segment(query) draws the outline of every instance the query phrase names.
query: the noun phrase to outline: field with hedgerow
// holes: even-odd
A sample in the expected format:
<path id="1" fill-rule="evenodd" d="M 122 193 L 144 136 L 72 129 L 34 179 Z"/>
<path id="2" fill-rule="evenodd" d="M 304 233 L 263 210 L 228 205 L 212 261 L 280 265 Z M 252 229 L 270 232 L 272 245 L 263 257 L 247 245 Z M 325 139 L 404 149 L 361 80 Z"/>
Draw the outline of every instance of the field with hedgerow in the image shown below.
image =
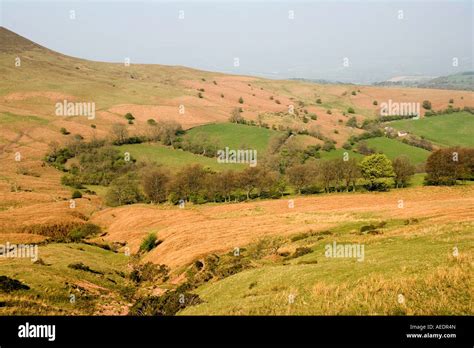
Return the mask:
<path id="1" fill-rule="evenodd" d="M 4 78 L 0 84 L 0 314 L 128 315 L 472 315 L 472 265 L 474 253 L 474 113 L 473 92 L 463 91 L 313 83 L 293 80 L 284 81 L 200 71 L 182 67 L 101 63 L 65 56 L 38 45 L 6 29 L 0 28 L 0 65 Z M 381 116 L 381 104 L 388 99 L 421 103 L 420 117 L 401 115 Z M 67 99 L 71 102 L 95 101 L 95 117 L 56 115 L 55 108 Z M 17 56 L 28 57 L 20 70 L 11 64 Z"/>

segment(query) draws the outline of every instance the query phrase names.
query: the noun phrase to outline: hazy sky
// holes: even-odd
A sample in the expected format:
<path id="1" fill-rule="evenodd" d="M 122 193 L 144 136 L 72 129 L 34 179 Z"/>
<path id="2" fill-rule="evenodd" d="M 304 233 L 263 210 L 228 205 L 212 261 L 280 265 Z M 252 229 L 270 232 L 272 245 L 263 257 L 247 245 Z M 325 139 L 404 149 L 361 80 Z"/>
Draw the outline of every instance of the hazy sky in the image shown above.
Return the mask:
<path id="1" fill-rule="evenodd" d="M 113 1 L 22 1 L 2 0 L 2 25 L 42 45 L 65 54 L 100 61 L 121 62 L 128 56 L 132 63 L 151 63 L 188 66 L 207 70 L 281 78 L 297 77 L 366 83 L 403 75 L 422 75 L 437 76 L 473 69 L 473 0 L 459 1 L 265 1 Z M 453 66 L 453 58 L 458 58 L 459 66 Z M 238 58 L 240 66 L 234 67 L 234 58 Z M 75 11 L 75 19 L 70 18 L 70 10 Z M 349 66 L 343 66 L 344 58 L 348 59 Z"/>

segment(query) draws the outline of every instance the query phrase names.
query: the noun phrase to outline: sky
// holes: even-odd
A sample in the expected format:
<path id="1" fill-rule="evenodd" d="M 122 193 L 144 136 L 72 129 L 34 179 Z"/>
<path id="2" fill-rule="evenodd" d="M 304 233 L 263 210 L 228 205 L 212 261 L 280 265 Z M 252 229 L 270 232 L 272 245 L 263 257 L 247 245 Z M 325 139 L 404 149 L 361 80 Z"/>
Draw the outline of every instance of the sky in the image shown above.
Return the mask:
<path id="1" fill-rule="evenodd" d="M 206 70 L 283 79 L 291 78 L 324 79 L 343 82 L 370 83 L 398 76 L 438 76 L 473 70 L 473 1 L 402 1 L 270 1 L 229 0 L 215 1 L 45 1 L 1 0 L 1 25 L 44 46 L 64 54 L 87 59 L 110 62 L 123 62 L 126 57 L 133 63 L 180 65 Z"/>

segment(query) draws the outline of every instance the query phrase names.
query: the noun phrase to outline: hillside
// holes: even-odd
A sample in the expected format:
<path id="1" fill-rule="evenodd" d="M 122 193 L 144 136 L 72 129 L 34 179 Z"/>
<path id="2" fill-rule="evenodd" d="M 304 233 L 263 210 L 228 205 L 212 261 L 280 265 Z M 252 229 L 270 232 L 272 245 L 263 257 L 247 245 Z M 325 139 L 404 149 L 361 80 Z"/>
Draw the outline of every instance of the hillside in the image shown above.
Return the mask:
<path id="1" fill-rule="evenodd" d="M 365 157 L 344 143 L 368 131 L 362 125 L 374 125 L 383 102 L 431 102 L 433 110 L 473 106 L 474 92 L 462 91 L 310 83 L 306 81 L 275 80 L 210 72 L 176 66 L 96 62 L 67 56 L 39 45 L 2 27 L 0 38 L 0 243 L 39 243 L 40 262 L 31 264 L 30 260 L 0 259 L 0 273 L 26 283 L 31 289 L 6 294 L 0 305 L 0 314 L 127 314 L 136 300 L 149 295 L 161 295 L 184 283 L 196 281 L 194 290 L 205 301 L 181 314 L 324 314 L 340 312 L 344 314 L 473 314 L 466 298 L 467 266 L 472 259 L 473 186 L 464 178 L 461 187 L 421 187 L 423 172 L 405 184 L 410 187 L 386 192 L 369 192 L 357 181 L 342 186 L 338 177 L 325 186 L 315 180 L 301 194 L 279 170 L 306 162 L 308 170 L 300 178 L 321 177 L 321 164 L 341 162 L 345 152 L 357 160 Z M 439 148 L 454 145 L 473 146 L 473 114 L 463 112 L 385 123 L 390 126 L 428 139 Z M 359 268 L 353 259 L 334 264 L 321 258 L 321 250 L 327 241 L 367 243 L 367 262 Z M 430 152 L 382 135 L 367 139 L 367 145 L 392 159 L 404 153 L 421 168 Z M 203 150 L 225 148 L 258 150 L 259 171 L 253 173 L 245 163 L 221 164 Z M 149 199 L 139 183 L 147 173 L 163 169 L 170 172 L 158 178 L 178 183 L 176 192 L 166 191 L 164 199 Z M 95 117 L 56 115 L 56 103 L 68 102 L 95 104 Z M 162 268 L 159 279 L 143 280 L 131 270 L 148 262 Z M 209 192 L 231 181 L 234 192 L 203 200 L 203 181 Z M 402 309 L 393 300 L 401 290 L 414 298 L 414 306 Z M 297 304 L 291 308 L 280 303 L 269 310 L 268 306 L 297 291 Z M 116 207 L 105 199 L 112 185 L 120 198 Z M 201 164 L 196 176 L 181 175 L 191 164 Z M 336 308 L 327 307 L 338 299 L 339 291 L 348 298 Z M 376 294 L 377 302 L 372 306 L 357 306 Z M 242 248 L 243 258 L 232 259 L 233 249 Z M 70 293 L 78 294 L 78 306 L 68 302 Z M 89 175 L 89 183 L 73 182 L 80 175 Z M 460 248 L 459 259 L 450 256 L 454 244 Z M 82 236 L 84 226 L 97 229 L 90 235 Z M 156 234 L 157 240 L 144 244 L 149 234 Z M 436 296 L 429 297 L 431 283 L 437 288 Z M 139 197 L 130 204 L 121 195 Z M 128 184 L 137 184 L 137 192 L 129 192 Z M 115 142 L 116 133 L 127 141 Z M 159 137 L 147 137 L 159 129 Z M 403 199 L 406 209 L 396 207 Z M 346 125 L 351 116 L 356 125 Z M 226 169 L 236 170 L 226 178 Z M 103 174 L 110 181 L 96 179 Z M 238 122 L 228 122 L 237 114 Z"/>

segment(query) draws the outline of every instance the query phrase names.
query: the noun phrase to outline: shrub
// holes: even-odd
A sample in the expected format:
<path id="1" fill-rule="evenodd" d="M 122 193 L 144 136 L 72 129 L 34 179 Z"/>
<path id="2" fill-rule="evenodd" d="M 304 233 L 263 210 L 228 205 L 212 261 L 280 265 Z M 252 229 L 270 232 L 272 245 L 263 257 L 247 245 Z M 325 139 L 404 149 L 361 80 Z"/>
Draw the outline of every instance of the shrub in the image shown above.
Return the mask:
<path id="1" fill-rule="evenodd" d="M 450 98 L 452 99 L 449 99 L 449 103 L 452 104 L 454 103 L 454 99 Z"/>
<path id="2" fill-rule="evenodd" d="M 68 135 L 71 133 L 65 129 L 67 128 L 62 127 L 60 130 L 60 132 L 64 135 Z"/>
<path id="3" fill-rule="evenodd" d="M 82 198 L 82 193 L 80 191 L 76 190 L 72 193 L 72 199 L 75 199 Z"/>
<path id="4" fill-rule="evenodd" d="M 335 149 L 335 145 L 333 141 L 329 140 L 325 140 L 324 145 L 323 143 L 322 149 L 323 151 L 327 151 L 327 152 Z"/>
<path id="5" fill-rule="evenodd" d="M 28 290 L 31 288 L 30 287 L 15 279 L 11 278 L 10 277 L 1 275 L 0 278 L 0 291 L 7 293 L 18 290 Z"/>
<path id="6" fill-rule="evenodd" d="M 201 92 L 199 92 L 198 95 L 199 98 L 203 98 L 203 96 Z"/>
<path id="7" fill-rule="evenodd" d="M 322 104 L 322 101 L 319 97 L 316 101 L 317 104 Z"/>
<path id="8" fill-rule="evenodd" d="M 347 111 L 349 113 L 354 114 L 355 112 L 355 110 L 351 107 L 349 107 Z"/>
<path id="9" fill-rule="evenodd" d="M 327 114 L 331 115 L 332 113 L 332 112 L 329 108 L 327 111 Z"/>
<path id="10" fill-rule="evenodd" d="M 243 104 L 244 102 L 243 98 L 241 96 L 238 101 L 240 104 Z"/>
<path id="11" fill-rule="evenodd" d="M 352 91 L 351 93 L 354 97 L 356 95 L 356 91 Z"/>
<path id="12" fill-rule="evenodd" d="M 148 119 L 147 122 L 147 124 L 154 126 L 158 124 L 157 123 L 154 119 Z"/>
<path id="13" fill-rule="evenodd" d="M 297 247 L 295 251 L 291 256 L 291 258 L 297 258 L 307 254 L 312 253 L 312 249 L 308 247 Z"/>
<path id="14" fill-rule="evenodd" d="M 136 118 L 130 113 L 126 113 L 124 117 L 124 118 L 128 120 L 130 124 L 130 121 L 132 121 Z"/>
<path id="15" fill-rule="evenodd" d="M 92 273 L 95 274 L 99 274 L 103 275 L 103 273 L 92 269 L 88 266 L 81 262 L 77 263 L 73 263 L 68 265 L 68 267 L 75 270 L 79 270 Z"/>
<path id="16" fill-rule="evenodd" d="M 352 149 L 352 145 L 348 142 L 345 142 L 342 147 L 343 149 L 350 150 Z"/>
<path id="17" fill-rule="evenodd" d="M 378 104 L 378 103 L 375 99 L 373 102 L 374 107 L 375 106 L 379 105 Z"/>
<path id="18" fill-rule="evenodd" d="M 346 126 L 354 128 L 357 128 L 358 124 L 357 126 L 357 120 L 355 116 L 351 116 L 353 117 L 350 117 L 346 123 Z"/>
<path id="19" fill-rule="evenodd" d="M 139 251 L 145 252 L 149 252 L 150 251 L 156 246 L 157 242 L 157 237 L 155 233 L 151 232 L 145 237 L 140 246 Z"/>

